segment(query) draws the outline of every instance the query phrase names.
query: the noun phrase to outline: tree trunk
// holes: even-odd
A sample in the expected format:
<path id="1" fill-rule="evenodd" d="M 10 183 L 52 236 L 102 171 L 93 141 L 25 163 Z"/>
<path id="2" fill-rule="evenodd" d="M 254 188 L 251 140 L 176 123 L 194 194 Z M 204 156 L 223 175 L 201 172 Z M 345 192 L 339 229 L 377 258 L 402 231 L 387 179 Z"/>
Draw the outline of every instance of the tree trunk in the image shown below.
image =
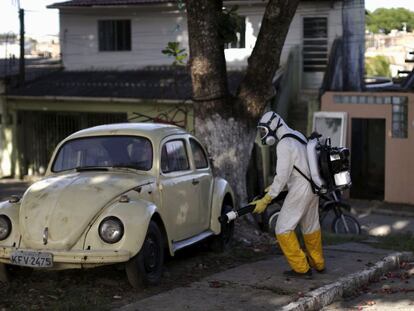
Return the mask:
<path id="1" fill-rule="evenodd" d="M 247 199 L 246 179 L 246 175 L 254 140 L 256 135 L 256 128 L 252 121 L 239 113 L 235 113 L 230 117 L 227 112 L 223 112 L 221 108 L 223 105 L 235 105 L 231 103 L 218 101 L 214 103 L 216 109 L 198 109 L 195 114 L 196 134 L 204 143 L 208 148 L 209 153 L 213 160 L 214 170 L 215 175 L 226 179 L 231 185 L 237 197 L 238 203 L 245 203 Z M 210 108 L 213 103 L 209 103 Z"/>
<path id="2" fill-rule="evenodd" d="M 214 170 L 216 175 L 228 179 L 240 203 L 247 200 L 246 181 L 246 175 L 256 133 L 256 123 L 263 112 L 268 100 L 273 96 L 272 79 L 279 66 L 280 56 L 289 27 L 297 7 L 299 0 L 270 0 L 267 5 L 262 22 L 256 45 L 249 60 L 246 75 L 235 97 L 231 97 L 228 92 L 226 68 L 223 45 L 220 41 L 218 20 L 223 6 L 223 1 L 201 0 L 187 0 L 186 4 L 189 34 L 191 76 L 192 80 L 196 135 L 202 140 L 214 162 Z"/>

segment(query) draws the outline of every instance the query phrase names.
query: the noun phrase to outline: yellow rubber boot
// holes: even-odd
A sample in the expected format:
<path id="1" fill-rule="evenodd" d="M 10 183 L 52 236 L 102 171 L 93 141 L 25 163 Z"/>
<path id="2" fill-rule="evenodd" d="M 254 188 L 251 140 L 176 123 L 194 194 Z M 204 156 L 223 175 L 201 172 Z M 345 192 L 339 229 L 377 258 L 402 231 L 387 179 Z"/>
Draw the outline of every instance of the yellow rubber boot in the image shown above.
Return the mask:
<path id="1" fill-rule="evenodd" d="M 309 271 L 310 267 L 306 258 L 306 256 L 302 249 L 301 249 L 295 233 L 294 231 L 289 231 L 291 232 L 281 234 L 277 234 L 276 237 L 283 252 L 290 266 L 295 272 L 300 273 L 305 273 Z"/>
<path id="2" fill-rule="evenodd" d="M 321 230 L 318 230 L 310 234 L 304 234 L 303 236 L 306 248 L 309 255 L 309 261 L 312 267 L 319 271 L 323 271 L 325 267 L 325 263 L 323 253 L 322 247 Z"/>

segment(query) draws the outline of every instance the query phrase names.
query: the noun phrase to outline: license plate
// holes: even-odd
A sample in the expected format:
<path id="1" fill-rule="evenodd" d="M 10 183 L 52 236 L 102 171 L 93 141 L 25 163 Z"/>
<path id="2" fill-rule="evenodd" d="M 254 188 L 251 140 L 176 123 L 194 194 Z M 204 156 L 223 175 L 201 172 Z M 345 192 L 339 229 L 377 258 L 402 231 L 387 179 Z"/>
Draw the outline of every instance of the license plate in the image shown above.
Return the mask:
<path id="1" fill-rule="evenodd" d="M 16 251 L 11 254 L 11 263 L 15 265 L 33 267 L 43 267 L 47 268 L 53 266 L 53 257 L 51 253 L 42 252 L 26 251 Z"/>

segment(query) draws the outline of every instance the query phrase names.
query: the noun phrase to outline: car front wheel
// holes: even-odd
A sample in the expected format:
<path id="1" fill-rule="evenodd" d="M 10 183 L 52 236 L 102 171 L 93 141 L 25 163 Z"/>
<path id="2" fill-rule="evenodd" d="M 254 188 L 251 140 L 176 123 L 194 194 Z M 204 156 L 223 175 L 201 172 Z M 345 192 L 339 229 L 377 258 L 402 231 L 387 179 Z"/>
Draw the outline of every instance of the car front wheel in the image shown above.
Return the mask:
<path id="1" fill-rule="evenodd" d="M 128 261 L 126 265 L 126 271 L 127 277 L 131 285 L 135 288 L 140 288 L 153 285 L 157 285 L 160 282 L 162 274 L 164 259 L 164 251 L 162 235 L 158 226 L 154 221 L 150 221 L 146 237 L 141 249 L 138 254 Z"/>

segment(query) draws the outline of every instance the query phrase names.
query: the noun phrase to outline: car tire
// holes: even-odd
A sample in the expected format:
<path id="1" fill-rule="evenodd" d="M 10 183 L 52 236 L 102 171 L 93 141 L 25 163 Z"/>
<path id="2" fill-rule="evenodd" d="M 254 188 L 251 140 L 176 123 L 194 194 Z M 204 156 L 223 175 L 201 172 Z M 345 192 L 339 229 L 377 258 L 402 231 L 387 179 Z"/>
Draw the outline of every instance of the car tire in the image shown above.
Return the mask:
<path id="1" fill-rule="evenodd" d="M 211 250 L 217 253 L 219 253 L 223 252 L 229 248 L 231 244 L 233 238 L 234 232 L 234 221 L 232 221 L 228 223 L 222 223 L 220 224 L 221 228 L 221 231 L 219 235 L 213 236 L 211 240 L 210 245 Z M 221 213 L 221 215 L 224 215 L 229 212 L 233 210 L 231 206 L 229 205 L 223 205 Z"/>
<path id="2" fill-rule="evenodd" d="M 164 247 L 162 234 L 158 226 L 154 221 L 150 221 L 145 239 L 140 251 L 126 263 L 126 272 L 128 280 L 133 288 L 143 288 L 149 286 L 156 285 L 160 282 L 162 275 L 164 260 Z"/>

